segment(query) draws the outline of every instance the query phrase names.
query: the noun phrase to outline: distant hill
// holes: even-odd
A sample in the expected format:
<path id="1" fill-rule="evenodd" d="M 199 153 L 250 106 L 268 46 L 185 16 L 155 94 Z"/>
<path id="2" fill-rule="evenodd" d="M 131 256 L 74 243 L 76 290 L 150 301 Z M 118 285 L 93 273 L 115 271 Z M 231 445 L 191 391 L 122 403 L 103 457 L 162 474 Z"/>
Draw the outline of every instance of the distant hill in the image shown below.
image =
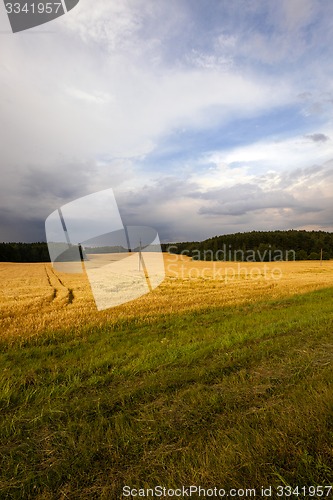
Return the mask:
<path id="1" fill-rule="evenodd" d="M 322 231 L 289 230 L 285 231 L 255 231 L 217 236 L 201 241 L 162 244 L 162 251 L 178 254 L 184 254 L 196 260 L 231 261 L 267 261 L 320 259 L 322 253 L 322 259 L 333 259 L 333 233 Z M 43 242 L 31 243 L 12 243 L 0 243 L 0 262 L 50 262 L 47 244 Z M 110 250 L 110 247 L 88 248 L 87 253 L 103 253 Z M 121 247 L 117 247 L 117 252 L 126 251 Z"/>
<path id="2" fill-rule="evenodd" d="M 185 242 L 162 245 L 164 251 L 168 251 L 177 254 L 185 254 L 197 260 L 232 261 L 268 261 L 320 259 L 322 253 L 322 258 L 327 260 L 333 258 L 333 233 L 322 231 L 288 230 L 286 231 L 255 231 L 217 236 L 208 239 L 200 242 Z"/>

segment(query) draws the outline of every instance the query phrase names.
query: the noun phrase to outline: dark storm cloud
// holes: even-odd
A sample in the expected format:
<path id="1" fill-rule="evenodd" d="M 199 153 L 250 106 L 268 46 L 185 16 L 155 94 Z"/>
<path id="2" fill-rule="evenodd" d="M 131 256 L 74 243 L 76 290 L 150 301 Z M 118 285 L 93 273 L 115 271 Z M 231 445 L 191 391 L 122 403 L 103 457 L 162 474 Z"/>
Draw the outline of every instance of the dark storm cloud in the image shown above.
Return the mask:
<path id="1" fill-rule="evenodd" d="M 56 198 L 65 202 L 88 193 L 89 180 L 94 168 L 93 164 L 83 163 L 85 164 L 72 163 L 56 165 L 47 170 L 42 168 L 34 167 L 28 168 L 23 177 L 21 185 L 23 194 L 27 196 L 38 198 Z"/>
<path id="2" fill-rule="evenodd" d="M 283 175 L 280 176 L 278 186 L 281 189 L 285 189 L 292 186 L 296 186 L 298 184 L 302 184 L 307 188 L 313 187 L 317 184 L 321 182 L 328 183 L 332 183 L 333 171 L 333 159 L 320 165 L 313 165 L 309 167 L 303 168 L 298 168 L 294 170 L 284 172 Z"/>
<path id="3" fill-rule="evenodd" d="M 26 218 L 22 215 L 4 214 L 2 211 L 0 222 L 0 242 L 36 242 L 45 241 L 44 219 L 33 219 L 29 217 Z"/>
<path id="4" fill-rule="evenodd" d="M 325 142 L 329 140 L 330 138 L 326 135 L 322 133 L 315 133 L 313 134 L 305 135 L 306 138 L 311 140 L 315 142 Z"/>
<path id="5" fill-rule="evenodd" d="M 333 214 L 330 193 L 333 182 L 333 161 L 291 172 L 286 170 L 273 179 L 274 176 L 256 177 L 253 182 L 241 183 L 228 187 L 203 189 L 201 185 L 184 178 L 180 180 L 172 177 L 167 177 L 147 186 L 141 191 L 128 193 L 119 198 L 119 207 L 124 209 L 121 213 L 125 224 L 141 224 L 146 223 L 160 231 L 163 241 L 193 240 L 195 234 L 197 239 L 204 238 L 208 234 L 248 230 L 249 225 L 262 229 L 273 228 L 303 227 L 309 224 L 315 226 L 329 228 L 332 224 Z"/>
<path id="6" fill-rule="evenodd" d="M 203 215 L 224 215 L 237 216 L 260 210 L 275 208 L 292 208 L 297 206 L 297 202 L 292 195 L 281 190 L 273 190 L 266 192 L 259 186 L 252 184 L 247 184 L 243 185 L 237 185 L 230 188 L 207 192 L 203 198 L 212 200 L 214 202 L 208 205 L 203 205 L 198 212 Z"/>

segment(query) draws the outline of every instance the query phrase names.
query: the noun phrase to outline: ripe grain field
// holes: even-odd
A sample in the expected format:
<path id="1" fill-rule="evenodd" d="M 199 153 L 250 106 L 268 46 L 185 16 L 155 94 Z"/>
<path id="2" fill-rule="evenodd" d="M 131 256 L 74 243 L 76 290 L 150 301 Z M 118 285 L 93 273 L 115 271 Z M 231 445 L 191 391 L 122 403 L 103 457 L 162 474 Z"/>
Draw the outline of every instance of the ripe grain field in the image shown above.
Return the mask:
<path id="1" fill-rule="evenodd" d="M 91 498 L 122 499 L 122 486 L 151 487 L 162 485 L 171 488 L 194 484 L 204 487 L 245 488 L 273 485 L 330 485 L 333 480 L 333 338 L 333 262 L 220 263 L 194 262 L 185 257 L 165 255 L 166 278 L 162 285 L 149 294 L 130 303 L 100 312 L 96 310 L 88 282 L 84 276 L 58 273 L 48 264 L 0 264 L 1 351 L 0 424 L 1 451 L 0 498 L 81 499 Z"/>
<path id="2" fill-rule="evenodd" d="M 302 293 L 326 287 L 333 286 L 333 261 L 324 261 L 323 266 L 317 261 L 256 263 L 211 262 L 193 261 L 189 257 L 164 254 L 166 275 L 166 280 L 153 292 L 134 301 L 106 311 L 97 312 L 86 275 L 57 272 L 50 264 L 32 264 L 0 263 L 0 312 L 1 338 L 11 339 L 29 338 L 46 330 L 68 329 L 79 328 L 83 325 L 100 326 L 123 319 L 133 318 L 142 319 L 156 318 L 163 314 L 169 314 L 192 310 L 197 310 L 251 302 L 262 299 L 275 298 Z"/>

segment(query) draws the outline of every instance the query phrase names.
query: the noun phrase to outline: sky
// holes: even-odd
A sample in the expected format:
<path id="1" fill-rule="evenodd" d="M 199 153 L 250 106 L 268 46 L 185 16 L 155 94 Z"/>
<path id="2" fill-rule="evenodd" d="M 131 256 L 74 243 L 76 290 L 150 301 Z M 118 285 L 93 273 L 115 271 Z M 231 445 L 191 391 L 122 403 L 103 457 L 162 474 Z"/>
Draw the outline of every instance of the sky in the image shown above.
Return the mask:
<path id="1" fill-rule="evenodd" d="M 200 240 L 217 235 L 257 230 L 298 229 L 333 231 L 333 56 L 333 2 L 328 0 L 123 0 L 80 0 L 79 4 L 67 14 L 41 26 L 13 34 L 2 1 L 0 5 L 0 241 L 45 241 L 44 223 L 49 214 L 68 202 L 103 189 L 113 188 L 124 225 L 148 225 L 156 229 L 164 242 Z"/>

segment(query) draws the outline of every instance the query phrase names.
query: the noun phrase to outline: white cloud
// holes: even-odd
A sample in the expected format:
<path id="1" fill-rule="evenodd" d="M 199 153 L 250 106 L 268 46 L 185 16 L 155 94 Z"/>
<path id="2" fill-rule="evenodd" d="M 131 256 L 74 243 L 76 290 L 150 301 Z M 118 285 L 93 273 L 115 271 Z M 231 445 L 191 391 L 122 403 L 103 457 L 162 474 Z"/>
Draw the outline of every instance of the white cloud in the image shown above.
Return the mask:
<path id="1" fill-rule="evenodd" d="M 66 89 L 66 90 L 69 95 L 77 99 L 93 103 L 100 104 L 105 104 L 109 103 L 112 99 L 113 98 L 109 94 L 102 92 L 97 91 L 89 92 L 76 88 L 70 88 L 70 87 Z"/>
<path id="2" fill-rule="evenodd" d="M 86 53 L 82 51 L 82 46 L 71 45 L 72 37 L 60 39 L 55 35 L 50 35 L 41 46 L 39 36 L 31 37 L 26 44 L 20 39 L 6 41 L 2 48 L 7 69 L 1 90 L 4 101 L 2 120 L 3 139 L 5 146 L 3 153 L 7 162 L 14 163 L 38 162 L 43 163 L 59 154 L 71 158 L 86 158 L 101 153 L 127 157 L 148 154 L 156 145 L 160 137 L 181 126 L 207 127 L 215 120 L 226 121 L 237 116 L 247 116 L 251 113 L 290 102 L 293 93 L 287 84 L 276 87 L 274 81 L 253 75 L 243 75 L 238 72 L 204 68 L 168 67 L 160 71 L 143 62 L 139 66 L 134 63 L 130 54 L 102 55 L 90 46 Z M 20 150 L 14 147 L 18 137 L 20 141 Z M 73 68 L 73 59 L 77 65 Z"/>
<path id="3" fill-rule="evenodd" d="M 325 162 L 333 158 L 333 146 L 332 141 L 313 141 L 313 135 L 320 135 L 328 136 L 332 135 L 333 130 L 328 130 L 325 135 L 323 132 L 314 132 L 306 136 L 297 136 L 282 140 L 264 140 L 225 151 L 218 151 L 207 155 L 207 161 L 219 166 L 228 165 L 230 170 L 227 174 L 232 176 L 233 171 L 246 173 L 243 180 L 247 181 L 255 171 L 257 173 L 268 173 L 280 172 L 286 169 L 295 169 Z M 232 166 L 236 166 L 235 170 Z"/>
<path id="4" fill-rule="evenodd" d="M 81 40 L 87 44 L 96 44 L 102 46 L 103 50 L 112 51 L 128 48 L 133 48 L 133 38 L 141 24 L 139 14 L 140 2 L 134 7 L 132 2 L 126 1 L 116 2 L 101 0 L 94 0 L 94 4 L 92 9 L 90 2 L 86 0 L 81 0 L 72 15 L 65 16 L 62 26 L 68 31 L 80 36 Z"/>

